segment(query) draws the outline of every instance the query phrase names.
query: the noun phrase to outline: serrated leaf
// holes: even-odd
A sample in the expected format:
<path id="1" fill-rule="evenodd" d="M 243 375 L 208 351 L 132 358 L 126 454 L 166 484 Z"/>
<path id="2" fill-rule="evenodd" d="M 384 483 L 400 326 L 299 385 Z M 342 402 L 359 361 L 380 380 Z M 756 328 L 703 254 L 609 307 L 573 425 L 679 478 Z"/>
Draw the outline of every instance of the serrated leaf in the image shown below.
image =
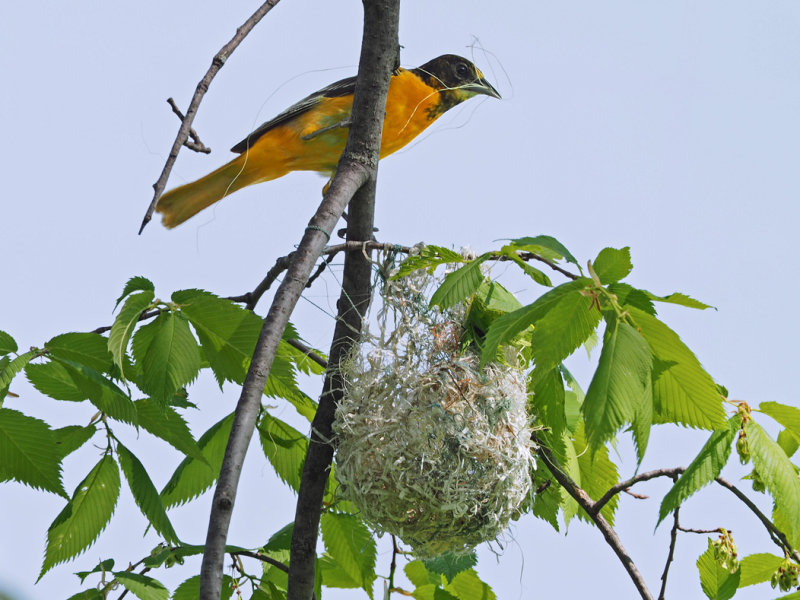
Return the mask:
<path id="1" fill-rule="evenodd" d="M 119 494 L 120 484 L 119 472 L 116 464 L 110 454 L 105 454 L 74 491 L 70 500 L 48 529 L 45 556 L 39 579 L 54 566 L 70 559 L 82 552 L 94 542 L 106 526 L 114 511 Z"/>
<path id="2" fill-rule="evenodd" d="M 714 600 L 728 600 L 734 596 L 739 585 L 741 574 L 741 568 L 732 574 L 727 570 L 719 565 L 718 561 L 714 557 L 714 552 L 711 540 L 709 538 L 708 543 L 708 548 L 698 559 L 696 564 L 700 575 L 701 587 L 707 598 Z"/>
<path id="3" fill-rule="evenodd" d="M 197 600 L 200 596 L 200 575 L 196 575 L 186 580 L 178 586 L 173 595 L 171 600 Z M 232 578 L 227 575 L 222 575 L 222 581 L 221 600 L 229 600 L 233 594 Z"/>
<path id="4" fill-rule="evenodd" d="M 554 368 L 585 342 L 597 326 L 601 318 L 601 312 L 594 308 L 594 299 L 583 295 L 576 289 L 574 292 L 561 296 L 541 318 L 536 321 L 531 343 L 532 356 L 535 364 L 544 369 Z"/>
<path id="5" fill-rule="evenodd" d="M 645 290 L 643 291 L 650 299 L 661 302 L 674 304 L 690 308 L 703 310 L 714 307 L 699 301 L 685 294 L 678 292 L 673 293 L 666 296 L 659 296 Z"/>
<path id="6" fill-rule="evenodd" d="M 169 592 L 159 581 L 145 575 L 126 571 L 118 571 L 114 573 L 116 579 L 121 585 L 135 596 L 141 600 L 167 600 L 169 597 Z"/>
<path id="7" fill-rule="evenodd" d="M 108 349 L 108 339 L 99 334 L 88 332 L 71 332 L 56 336 L 47 342 L 44 347 L 47 352 L 53 356 L 86 365 L 99 373 L 108 372 L 113 363 L 112 357 Z"/>
<path id="8" fill-rule="evenodd" d="M 258 424 L 259 437 L 263 451 L 278 476 L 295 491 L 299 491 L 301 476 L 309 442 L 307 437 L 283 421 L 265 412 Z"/>
<path id="9" fill-rule="evenodd" d="M 215 424 L 204 433 L 198 441 L 206 462 L 187 456 L 179 465 L 161 492 L 161 498 L 164 506 L 168 508 L 177 504 L 182 504 L 200 495 L 212 485 L 218 476 L 233 421 L 232 413 Z"/>
<path id="10" fill-rule="evenodd" d="M 564 296 L 586 287 L 588 280 L 580 279 L 553 288 L 541 296 L 533 303 L 501 316 L 493 321 L 487 333 L 481 356 L 482 364 L 496 358 L 498 346 L 511 342 L 519 334 L 527 329 L 550 311 L 559 301 Z"/>
<path id="11" fill-rule="evenodd" d="M 465 300 L 477 290 L 485 278 L 480 266 L 489 256 L 485 254 L 457 269 L 447 274 L 439 287 L 432 295 L 429 303 L 431 307 L 436 306 L 446 309 L 460 302 Z"/>
<path id="12" fill-rule="evenodd" d="M 290 550 L 291 540 L 293 533 L 294 522 L 288 524 L 273 534 L 263 548 L 264 552 L 273 552 L 281 550 Z"/>
<path id="13" fill-rule="evenodd" d="M 423 561 L 418 559 L 407 563 L 403 569 L 406 576 L 412 583 L 415 587 L 420 587 L 431 584 L 437 585 L 441 584 L 441 576 L 430 572 Z"/>
<path id="14" fill-rule="evenodd" d="M 97 573 L 105 573 L 110 572 L 113 568 L 115 563 L 114 559 L 107 559 L 100 562 L 90 571 L 86 571 L 76 572 L 75 575 L 79 577 L 81 581 L 81 584 L 83 584 L 85 580 L 90 574 Z"/>
<path id="15" fill-rule="evenodd" d="M 646 395 L 650 388 L 648 381 L 651 375 L 652 359 L 646 342 L 634 328 L 611 315 L 608 319 L 602 349 L 597 369 L 592 379 L 582 406 L 586 425 L 586 432 L 588 443 L 592 451 L 596 451 L 602 443 L 611 438 L 624 424 L 633 422 L 643 403 L 651 401 Z"/>
<path id="16" fill-rule="evenodd" d="M 35 488 L 52 492 L 67 498 L 66 493 L 61 482 L 61 462 L 62 456 L 56 444 L 51 429 L 45 422 L 12 409 L 0 408 L 0 481 L 12 479 Z"/>
<path id="17" fill-rule="evenodd" d="M 73 361 L 58 357 L 53 358 L 67 370 L 75 385 L 91 403 L 108 416 L 122 422 L 136 425 L 138 421 L 135 405 L 124 391 L 110 380 L 90 367 Z"/>
<path id="18" fill-rule="evenodd" d="M 18 349 L 17 343 L 11 335 L 4 331 L 0 330 L 0 357 L 12 353 L 16 353 Z"/>
<path id="19" fill-rule="evenodd" d="M 460 263 L 465 261 L 464 257 L 459 253 L 447 248 L 433 245 L 422 247 L 418 254 L 409 255 L 403 262 L 396 273 L 390 279 L 395 280 L 406 276 L 414 271 L 421 269 L 428 269 L 432 272 L 439 265 L 450 263 Z"/>
<path id="20" fill-rule="evenodd" d="M 747 556 L 742 559 L 739 564 L 741 573 L 739 584 L 739 588 L 764 582 L 769 581 L 772 575 L 781 565 L 784 561 L 784 558 L 767 553 L 759 553 Z"/>
<path id="21" fill-rule="evenodd" d="M 96 431 L 96 425 L 81 426 L 73 425 L 54 430 L 52 432 L 54 443 L 62 459 L 81 447 L 85 443 L 92 438 Z"/>
<path id="22" fill-rule="evenodd" d="M 320 569 L 323 585 L 329 588 L 341 588 L 346 589 L 361 588 L 360 582 L 354 578 L 344 569 L 328 554 L 325 554 L 317 560 L 317 564 Z"/>
<path id="23" fill-rule="evenodd" d="M 653 422 L 653 408 L 652 379 L 648 378 L 644 395 L 644 399 L 640 405 L 634 417 L 631 427 L 632 434 L 637 456 L 637 468 L 642 463 L 649 441 L 650 433 Z"/>
<path id="24" fill-rule="evenodd" d="M 529 386 L 532 392 L 531 401 L 532 413 L 536 415 L 538 420 L 546 429 L 540 432 L 539 436 L 547 447 L 551 449 L 559 460 L 564 460 L 564 450 L 562 437 L 567 429 L 565 395 L 564 386 L 559 369 L 542 370 L 537 367 L 531 374 Z"/>
<path id="25" fill-rule="evenodd" d="M 576 450 L 573 442 L 566 432 L 562 436 L 565 451 L 565 455 L 562 464 L 567 475 L 579 486 L 581 486 L 581 476 L 580 467 Z M 562 487 L 560 487 L 561 497 L 561 505 L 565 528 L 568 528 L 570 522 L 575 515 L 579 512 L 580 508 L 575 499 Z"/>
<path id="26" fill-rule="evenodd" d="M 540 236 L 518 238 L 511 240 L 511 243 L 519 249 L 529 251 L 542 256 L 546 258 L 553 259 L 563 258 L 579 267 L 578 262 L 565 246 L 554 237 L 546 235 L 538 235 Z"/>
<path id="27" fill-rule="evenodd" d="M 617 297 L 617 301 L 622 307 L 633 306 L 653 316 L 657 314 L 648 292 L 636 288 L 626 283 L 618 282 L 607 285 L 607 290 Z"/>
<path id="28" fill-rule="evenodd" d="M 774 402 L 762 402 L 758 410 L 766 414 L 782 425 L 800 439 L 800 410 L 796 407 Z"/>
<path id="29" fill-rule="evenodd" d="M 173 408 L 151 399 L 145 398 L 134 403 L 137 411 L 140 426 L 150 433 L 162 439 L 187 456 L 200 460 L 206 461 L 198 444 L 194 439 L 184 418 Z"/>
<path id="30" fill-rule="evenodd" d="M 154 293 L 151 289 L 146 291 L 138 292 L 127 297 L 110 330 L 107 344 L 114 362 L 124 374 L 125 367 L 123 358 L 127 351 L 129 341 L 142 313 L 150 307 L 154 298 Z"/>
<path id="31" fill-rule="evenodd" d="M 134 276 L 127 281 L 121 294 L 116 301 L 114 309 L 116 309 L 122 300 L 132 293 L 138 291 L 150 291 L 154 292 L 154 284 L 148 279 L 142 276 Z"/>
<path id="32" fill-rule="evenodd" d="M 573 441 L 580 472 L 580 480 L 582 489 L 594 500 L 600 499 L 608 490 L 619 482 L 619 475 L 617 467 L 610 459 L 608 447 L 602 446 L 593 453 L 588 448 L 583 423 L 580 424 L 576 432 Z M 600 512 L 613 527 L 615 515 L 619 500 L 619 495 L 614 495 L 603 507 Z M 578 512 L 579 518 L 587 522 L 593 522 L 583 509 Z"/>
<path id="33" fill-rule="evenodd" d="M 32 359 L 36 357 L 38 353 L 32 350 L 19 355 L 8 362 L 6 366 L 0 370 L 0 391 L 8 387 L 13 379 Z"/>
<path id="34" fill-rule="evenodd" d="M 780 431 L 777 440 L 777 442 L 784 451 L 788 457 L 792 457 L 800 447 L 800 438 L 791 431 L 785 428 L 784 430 Z"/>
<path id="35" fill-rule="evenodd" d="M 450 583 L 444 586 L 445 590 L 451 593 L 459 600 L 496 600 L 496 596 L 490 586 L 481 580 L 473 568 L 459 573 L 458 573 Z"/>
<path id="36" fill-rule="evenodd" d="M 520 257 L 516 251 L 507 246 L 501 252 L 502 256 L 506 256 L 521 268 L 523 272 L 533 279 L 537 284 L 552 288 L 552 282 L 548 276 L 542 271 L 530 265 Z"/>
<path id="37" fill-rule="evenodd" d="M 692 427 L 708 429 L 724 428 L 726 419 L 721 396 L 716 385 L 689 348 L 685 346 L 676 333 L 658 319 L 634 307 L 629 307 L 628 310 L 641 334 L 647 342 L 655 358 L 653 387 L 654 407 L 654 423 L 674 422 Z"/>
<path id="38" fill-rule="evenodd" d="M 25 368 L 26 376 L 31 384 L 41 393 L 57 400 L 72 401 L 82 401 L 86 399 L 86 395 L 77 386 L 67 370 L 62 364 L 52 361 L 38 364 L 30 362 Z"/>
<path id="39" fill-rule="evenodd" d="M 741 419 L 737 414 L 729 419 L 726 429 L 714 431 L 699 453 L 692 461 L 667 493 L 661 503 L 657 525 L 692 495 L 717 477 L 720 473 L 730 457 L 733 442 L 740 427 Z"/>
<path id="40" fill-rule="evenodd" d="M 134 454 L 117 440 L 117 450 L 119 463 L 127 480 L 135 502 L 152 526 L 168 543 L 179 543 L 178 537 L 167 515 L 158 492 L 143 465 Z"/>
<path id="41" fill-rule="evenodd" d="M 621 249 L 609 248 L 605 248 L 599 253 L 592 266 L 600 281 L 604 284 L 608 284 L 615 283 L 626 277 L 631 271 L 633 267 L 631 259 L 629 246 Z"/>
<path id="42" fill-rule="evenodd" d="M 444 575 L 449 583 L 452 581 L 456 575 L 477 565 L 477 555 L 474 550 L 465 554 L 457 554 L 450 552 L 442 554 L 432 559 L 423 561 L 427 570 L 433 573 Z"/>
<path id="43" fill-rule="evenodd" d="M 142 377 L 141 384 L 142 390 L 153 398 L 166 403 L 175 393 L 180 388 L 194 380 L 201 366 L 199 348 L 186 320 L 183 316 L 172 313 L 162 312 L 155 320 L 139 329 L 136 333 L 133 346 L 135 360 L 142 365 Z M 135 341 L 141 334 L 150 339 L 145 349 Z"/>
<path id="44" fill-rule="evenodd" d="M 100 592 L 97 588 L 90 588 L 90 589 L 81 591 L 69 597 L 68 600 L 106 600 L 104 594 Z"/>
<path id="45" fill-rule="evenodd" d="M 800 534 L 800 480 L 792 463 L 780 447 L 758 424 L 751 420 L 745 423 L 744 428 L 754 466 L 775 501 L 775 505 L 782 511 L 787 519 L 789 529 L 785 532 L 790 539 L 795 540 Z"/>
<path id="46" fill-rule="evenodd" d="M 248 366 L 264 321 L 252 312 L 244 309 L 230 301 L 201 290 L 181 290 L 172 294 L 172 301 L 180 305 L 181 313 L 189 319 L 199 338 L 203 351 L 220 385 L 225 381 L 231 381 L 239 384 L 243 384 Z"/>
<path id="47" fill-rule="evenodd" d="M 376 577 L 375 571 L 376 551 L 375 540 L 360 518 L 350 515 L 331 512 L 322 513 L 321 522 L 321 528 L 323 540 L 328 554 L 350 578 L 354 580 L 372 599 L 372 585 Z"/>

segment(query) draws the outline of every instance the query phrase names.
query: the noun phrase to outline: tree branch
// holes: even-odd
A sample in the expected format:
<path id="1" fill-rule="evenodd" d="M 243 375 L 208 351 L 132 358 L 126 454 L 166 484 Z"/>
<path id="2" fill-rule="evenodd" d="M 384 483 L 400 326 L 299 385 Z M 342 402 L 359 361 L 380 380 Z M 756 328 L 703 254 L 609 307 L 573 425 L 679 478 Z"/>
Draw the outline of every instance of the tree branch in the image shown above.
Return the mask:
<path id="1" fill-rule="evenodd" d="M 659 469 L 639 474 L 629 479 L 612 486 L 603 496 L 594 503 L 593 508 L 594 514 L 598 514 L 603 507 L 617 494 L 626 490 L 637 483 L 649 480 L 654 478 L 667 476 L 674 479 L 685 471 L 684 467 Z"/>
<path id="2" fill-rule="evenodd" d="M 569 493 L 586 512 L 601 532 L 607 542 L 623 564 L 643 600 L 652 600 L 652 597 L 642 576 L 632 559 L 622 545 L 620 540 L 616 533 L 596 507 L 597 503 L 593 502 L 586 492 L 581 488 L 568 476 L 549 449 L 540 443 L 536 451 L 559 484 Z"/>
<path id="3" fill-rule="evenodd" d="M 665 600 L 665 593 L 669 571 L 673 559 L 677 541 L 677 534 L 680 529 L 679 514 L 680 507 L 677 507 L 673 513 L 673 526 L 670 533 L 670 542 L 668 554 L 664 568 L 661 577 L 661 586 L 658 598 L 658 600 Z M 673 483 L 678 480 L 678 475 L 672 475 Z"/>
<path id="4" fill-rule="evenodd" d="M 207 91 L 212 80 L 231 54 L 258 23 L 280 0 L 266 0 L 238 29 L 229 42 L 224 45 L 214 57 L 208 70 L 197 86 L 170 152 L 159 178 L 153 186 L 154 190 L 153 198 L 144 217 L 138 233 L 140 234 L 151 219 L 158 200 L 163 192 L 172 169 L 181 147 L 188 139 L 193 121 L 203 97 Z"/>
<path id="5" fill-rule="evenodd" d="M 347 355 L 360 333 L 363 318 L 371 299 L 371 262 L 360 246 L 359 250 L 346 253 L 341 294 L 338 303 L 338 316 L 329 355 L 329 362 L 318 408 L 312 423 L 311 435 L 298 494 L 291 547 L 287 600 L 308 600 L 314 588 L 317 538 L 324 494 L 333 457 L 332 428 L 336 405 L 342 393 L 344 384 L 339 368 L 340 361 Z M 339 164 L 339 170 L 351 163 L 360 165 L 369 171 L 369 178 L 350 203 L 347 230 L 347 242 L 357 241 L 363 248 L 363 241 L 372 240 L 376 182 L 381 136 L 385 112 L 385 104 L 391 72 L 398 66 L 399 50 L 398 36 L 399 0 L 365 0 L 363 37 L 352 114 L 353 125 L 350 130 L 346 147 Z"/>

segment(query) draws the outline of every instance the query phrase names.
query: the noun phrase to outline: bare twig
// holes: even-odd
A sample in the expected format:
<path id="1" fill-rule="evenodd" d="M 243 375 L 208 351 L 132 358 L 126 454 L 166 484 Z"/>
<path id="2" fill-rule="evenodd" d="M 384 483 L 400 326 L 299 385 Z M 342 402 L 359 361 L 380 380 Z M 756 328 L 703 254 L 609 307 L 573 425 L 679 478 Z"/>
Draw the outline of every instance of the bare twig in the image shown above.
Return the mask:
<path id="1" fill-rule="evenodd" d="M 142 312 L 137 321 L 142 321 L 147 320 L 156 316 L 161 313 L 161 309 L 154 309 L 154 310 Z M 112 326 L 101 326 L 91 331 L 91 333 L 95 333 L 100 334 L 105 332 L 111 330 Z"/>
<path id="2" fill-rule="evenodd" d="M 639 474 L 629 479 L 612 486 L 602 497 L 595 502 L 593 509 L 596 515 L 616 494 L 626 490 L 637 483 L 664 476 L 673 478 L 678 476 L 685 471 L 684 467 L 659 469 Z"/>
<path id="3" fill-rule="evenodd" d="M 336 405 L 342 393 L 343 385 L 339 364 L 350 350 L 361 330 L 362 320 L 371 299 L 371 263 L 362 242 L 373 237 L 376 179 L 381 137 L 390 75 L 399 63 L 398 23 L 399 19 L 399 0 L 375 0 L 364 3 L 364 29 L 352 113 L 353 124 L 338 169 L 338 174 L 350 164 L 358 166 L 368 176 L 350 202 L 347 226 L 347 242 L 358 241 L 359 249 L 346 254 L 335 330 L 329 354 L 329 363 L 317 411 L 312 423 L 310 440 L 298 493 L 291 547 L 287 600 L 308 600 L 314 587 L 317 538 L 324 494 L 333 457 L 332 428 Z"/>
<path id="4" fill-rule="evenodd" d="M 189 128 L 189 135 L 192 139 L 191 141 L 187 139 L 183 143 L 183 145 L 192 150 L 199 153 L 203 153 L 207 154 L 211 153 L 211 149 L 206 146 L 200 139 L 196 131 L 193 128 Z M 169 97 L 167 100 L 173 111 L 183 123 L 186 118 L 178 107 L 173 98 Z"/>
<path id="5" fill-rule="evenodd" d="M 665 594 L 668 576 L 670 567 L 673 560 L 677 541 L 677 534 L 680 529 L 679 512 L 680 507 L 677 507 L 673 512 L 673 526 L 670 533 L 670 542 L 667 559 L 661 577 L 661 586 L 658 598 L 658 600 L 665 600 Z M 673 482 L 677 481 L 678 476 L 677 474 L 672 476 Z"/>
<path id="6" fill-rule="evenodd" d="M 181 147 L 187 139 L 195 116 L 202 100 L 212 80 L 231 54 L 258 23 L 280 0 L 266 0 L 237 30 L 234 36 L 220 50 L 214 57 L 208 70 L 197 86 L 170 152 L 160 176 L 154 185 L 154 195 L 145 215 L 139 230 L 139 235 L 151 219 L 158 200 L 163 192 L 172 169 Z"/>
<path id="7" fill-rule="evenodd" d="M 682 526 L 678 526 L 678 530 L 682 532 L 707 535 L 708 534 L 721 533 L 721 528 L 710 529 L 706 529 L 686 528 Z M 733 533 L 733 530 L 728 529 L 727 531 L 730 533 Z"/>
<path id="8" fill-rule="evenodd" d="M 594 502 L 583 489 L 578 486 L 566 473 L 549 449 L 540 443 L 540 439 L 535 441 L 539 442 L 536 451 L 559 484 L 569 493 L 586 512 L 601 532 L 605 539 L 622 563 L 625 568 L 643 600 L 652 600 L 652 597 L 642 576 L 632 559 L 625 549 L 616 533 L 603 516 L 599 512 L 598 503 Z"/>
<path id="9" fill-rule="evenodd" d="M 392 546 L 392 556 L 390 566 L 390 570 L 388 582 L 389 595 L 391 592 L 394 588 L 394 579 L 397 566 L 397 556 L 400 550 L 397 543 L 396 537 L 393 533 L 391 536 Z"/>
<path id="10" fill-rule="evenodd" d="M 628 488 L 621 490 L 625 493 L 636 499 L 643 500 L 649 499 L 648 495 L 636 493 L 632 491 Z"/>
<path id="11" fill-rule="evenodd" d="M 290 339 L 292 338 L 286 340 L 287 343 L 304 353 L 309 359 L 315 362 L 324 368 L 328 369 L 328 361 L 321 357 L 312 349 L 296 339 Z"/>
<path id="12" fill-rule="evenodd" d="M 746 505 L 760 520 L 767 530 L 774 543 L 783 549 L 792 556 L 795 561 L 800 562 L 800 552 L 793 548 L 789 542 L 785 534 L 777 528 L 743 492 L 727 480 L 721 477 L 716 477 L 716 482 L 730 491 Z"/>
<path id="13" fill-rule="evenodd" d="M 289 573 L 289 567 L 280 561 L 260 553 L 251 551 L 238 551 L 230 553 L 233 556 L 243 556 L 253 558 L 269 564 L 284 572 Z"/>

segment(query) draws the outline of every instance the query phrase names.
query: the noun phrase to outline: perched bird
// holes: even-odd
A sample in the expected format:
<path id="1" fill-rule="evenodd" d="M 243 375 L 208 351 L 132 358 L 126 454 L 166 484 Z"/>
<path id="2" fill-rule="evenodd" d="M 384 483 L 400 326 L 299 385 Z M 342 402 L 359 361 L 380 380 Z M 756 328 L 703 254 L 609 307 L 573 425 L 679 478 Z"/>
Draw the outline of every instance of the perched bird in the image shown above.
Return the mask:
<path id="1" fill-rule="evenodd" d="M 316 171 L 330 176 L 334 173 L 346 142 L 352 107 L 356 78 L 351 77 L 332 84 L 305 98 L 265 123 L 232 148 L 239 156 L 199 180 L 170 190 L 159 199 L 156 211 L 163 214 L 163 224 L 169 228 L 175 227 L 222 198 L 246 186 L 275 179 L 294 171 Z M 398 68 L 391 77 L 386 104 L 380 154 L 382 158 L 404 147 L 446 111 L 467 99 L 479 94 L 500 98 L 499 94 L 472 62 L 462 57 L 447 54 L 434 59 L 415 69 Z"/>

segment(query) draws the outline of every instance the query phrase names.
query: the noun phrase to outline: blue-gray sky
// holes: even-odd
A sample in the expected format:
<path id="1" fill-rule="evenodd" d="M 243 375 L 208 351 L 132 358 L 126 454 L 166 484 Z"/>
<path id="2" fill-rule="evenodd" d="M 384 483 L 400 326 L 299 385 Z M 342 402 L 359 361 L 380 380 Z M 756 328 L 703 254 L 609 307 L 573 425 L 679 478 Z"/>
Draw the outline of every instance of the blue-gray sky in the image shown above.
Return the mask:
<path id="1" fill-rule="evenodd" d="M 383 241 L 492 248 L 497 239 L 544 233 L 557 237 L 584 262 L 605 246 L 631 246 L 635 267 L 630 283 L 660 293 L 682 290 L 718 307 L 718 311 L 661 310 L 733 399 L 798 403 L 795 301 L 800 295 L 796 244 L 800 191 L 800 6 L 795 2 L 484 2 L 443 0 L 403 4 L 400 31 L 403 65 L 415 66 L 445 52 L 472 57 L 505 99 L 477 98 L 446 115 L 415 143 L 381 163 L 376 221 Z M 254 287 L 276 258 L 292 249 L 318 202 L 323 180 L 313 174 L 296 174 L 239 192 L 176 230 L 166 231 L 154 220 L 140 237 L 135 234 L 178 125 L 164 99 L 172 95 L 183 108 L 211 58 L 258 3 L 147 1 L 125 5 L 80 1 L 6 4 L 0 13 L 0 52 L 4 254 L 0 300 L 0 328 L 13 334 L 23 347 L 40 344 L 61 331 L 86 330 L 111 322 L 113 303 L 127 278 L 139 274 L 153 279 L 161 298 L 178 289 L 197 286 L 226 296 Z M 170 184 L 192 180 L 229 159 L 228 149 L 261 122 L 318 87 L 356 72 L 361 32 L 361 2 L 282 1 L 226 63 L 205 99 L 194 126 L 214 152 L 210 157 L 182 151 Z M 633 586 L 597 531 L 575 522 L 566 537 L 528 516 L 513 527 L 498 561 L 484 548 L 478 570 L 503 599 L 543 597 L 634 597 Z M 125 490 L 116 515 L 98 543 L 74 562 L 54 569 L 35 587 L 47 526 L 62 507 L 62 499 L 13 484 L 0 485 L 0 587 L 25 600 L 67 596 L 80 588 L 73 574 L 110 555 L 135 562 L 156 543 Z M 237 505 L 230 542 L 253 547 L 293 518 L 292 494 L 276 483 L 254 445 Z M 618 531 L 655 591 L 666 553 L 666 527 L 652 534 L 664 481 L 642 486 L 650 501 L 622 497 Z M 743 554 L 775 550 L 754 518 L 720 491 L 712 490 L 691 500 L 682 515 L 687 527 L 731 527 Z M 311 343 L 327 348 L 337 281 L 335 270 L 312 288 L 292 319 Z M 688 463 L 707 433 L 657 428 L 644 469 Z M 44 400 L 19 379 L 7 404 L 58 425 L 87 422 L 93 409 Z M 702 537 L 682 535 L 667 597 L 700 597 L 695 561 L 707 542 Z M 203 410 L 191 422 L 196 436 L 231 409 L 238 395 L 232 387 L 221 394 L 205 380 L 194 397 Z M 146 434 L 125 433 L 161 486 L 179 457 Z M 183 538 L 198 543 L 204 539 L 209 497 L 170 513 Z M 71 491 L 98 456 L 84 449 L 66 463 L 65 486 Z M 636 469 L 625 438 L 620 443 L 621 473 L 629 476 Z M 197 571 L 196 562 L 162 577 L 171 587 Z M 580 358 L 571 364 L 588 385 L 589 368 Z M 528 302 L 541 291 L 529 286 L 514 288 Z M 749 589 L 736 598 L 762 598 L 764 592 Z M 378 565 L 386 573 L 390 557 L 382 552 Z"/>

